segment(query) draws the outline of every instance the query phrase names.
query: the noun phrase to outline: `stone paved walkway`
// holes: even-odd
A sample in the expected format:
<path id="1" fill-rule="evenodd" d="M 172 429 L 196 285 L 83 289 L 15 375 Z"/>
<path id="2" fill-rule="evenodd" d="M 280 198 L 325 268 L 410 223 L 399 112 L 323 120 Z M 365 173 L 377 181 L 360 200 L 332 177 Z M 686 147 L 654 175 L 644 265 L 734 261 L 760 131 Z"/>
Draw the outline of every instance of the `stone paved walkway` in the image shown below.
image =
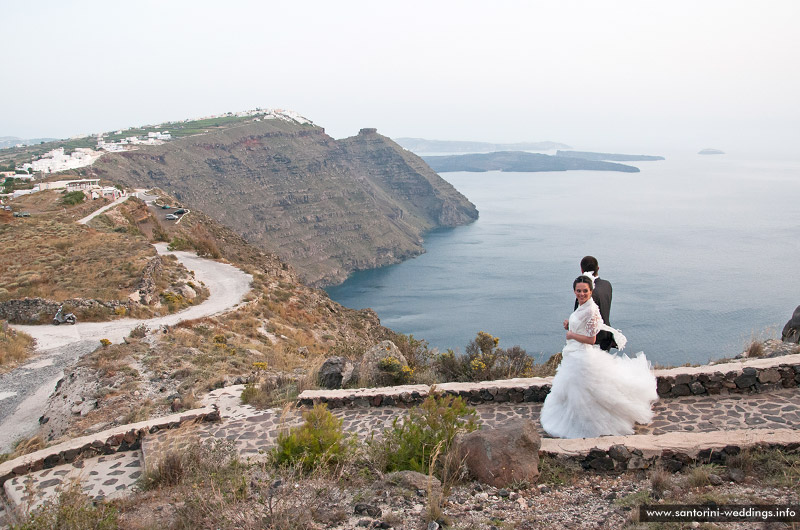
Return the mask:
<path id="1" fill-rule="evenodd" d="M 654 422 L 645 426 L 637 426 L 636 434 L 658 435 L 673 432 L 700 433 L 752 428 L 791 429 L 800 430 L 800 391 L 796 389 L 785 389 L 763 394 L 706 396 L 690 396 L 659 401 L 654 406 Z M 297 425 L 302 422 L 301 413 L 295 410 L 284 411 L 274 410 L 258 412 L 249 407 L 235 411 L 239 418 L 215 424 L 202 424 L 194 431 L 191 443 L 184 436 L 180 444 L 194 443 L 198 440 L 220 439 L 232 442 L 243 457 L 255 457 L 273 447 L 279 428 Z M 388 407 L 333 409 L 333 414 L 342 419 L 344 430 L 364 439 L 391 426 L 393 420 L 408 413 L 408 408 Z M 482 426 L 493 427 L 514 419 L 527 418 L 537 423 L 542 403 L 501 403 L 476 406 Z M 174 442 L 164 443 L 172 435 L 168 430 L 144 441 L 144 448 L 152 453 L 164 450 L 158 446 L 175 446 Z M 539 427 L 540 435 L 544 438 L 550 437 Z"/>
<path id="2" fill-rule="evenodd" d="M 144 438 L 141 451 L 132 451 L 99 457 L 40 471 L 5 482 L 6 497 L 15 506 L 36 506 L 73 479 L 80 479 L 84 492 L 96 498 L 123 495 L 130 490 L 144 471 L 145 463 L 150 466 L 171 448 L 177 449 L 206 440 L 225 440 L 232 443 L 243 458 L 258 458 L 274 446 L 278 430 L 302 423 L 302 412 L 292 408 L 259 411 L 238 402 L 242 386 L 235 386 L 213 391 L 203 403 L 218 405 L 223 421 L 215 423 L 189 423 L 176 429 L 162 431 Z M 636 439 L 662 435 L 668 438 L 673 435 L 700 436 L 704 433 L 718 436 L 721 431 L 740 436 L 742 432 L 764 433 L 771 429 L 800 439 L 800 388 L 787 388 L 760 394 L 737 394 L 710 396 L 689 396 L 659 401 L 654 405 L 655 419 L 650 425 L 637 427 L 636 436 L 614 438 L 635 445 Z M 333 413 L 343 420 L 344 429 L 362 439 L 391 426 L 392 421 L 408 413 L 408 408 L 386 407 L 334 408 Z M 514 419 L 527 418 L 537 422 L 542 403 L 487 403 L 476 407 L 482 426 L 495 426 Z M 604 438 L 585 440 L 590 445 L 602 445 Z M 539 429 L 545 445 L 549 437 Z M 551 447 L 558 447 L 561 443 L 551 439 Z"/>
<path id="3" fill-rule="evenodd" d="M 129 451 L 80 461 L 39 471 L 7 481 L 4 486 L 7 498 L 14 506 L 29 510 L 40 506 L 44 501 L 53 497 L 57 492 L 67 488 L 73 481 L 79 481 L 84 492 L 93 498 L 97 499 L 121 497 L 128 494 L 142 473 L 142 460 L 140 451 Z"/>

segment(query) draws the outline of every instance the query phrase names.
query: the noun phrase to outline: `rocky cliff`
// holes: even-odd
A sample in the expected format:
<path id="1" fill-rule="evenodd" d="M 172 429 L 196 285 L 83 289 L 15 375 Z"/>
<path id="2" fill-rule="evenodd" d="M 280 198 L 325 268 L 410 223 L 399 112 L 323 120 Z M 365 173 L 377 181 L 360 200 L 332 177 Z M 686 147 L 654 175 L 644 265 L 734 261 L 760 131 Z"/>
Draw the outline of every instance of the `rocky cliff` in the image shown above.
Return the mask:
<path id="1" fill-rule="evenodd" d="M 105 156 L 87 171 L 99 177 L 139 187 L 157 186 L 171 193 L 187 206 L 201 209 L 262 249 L 272 251 L 294 267 L 308 284 L 321 285 L 342 282 L 351 271 L 395 263 L 423 252 L 422 236 L 426 230 L 469 223 L 479 214 L 472 204 L 417 157 L 372 129 L 364 129 L 355 137 L 335 141 L 319 127 L 278 120 L 264 120 L 123 153 Z"/>

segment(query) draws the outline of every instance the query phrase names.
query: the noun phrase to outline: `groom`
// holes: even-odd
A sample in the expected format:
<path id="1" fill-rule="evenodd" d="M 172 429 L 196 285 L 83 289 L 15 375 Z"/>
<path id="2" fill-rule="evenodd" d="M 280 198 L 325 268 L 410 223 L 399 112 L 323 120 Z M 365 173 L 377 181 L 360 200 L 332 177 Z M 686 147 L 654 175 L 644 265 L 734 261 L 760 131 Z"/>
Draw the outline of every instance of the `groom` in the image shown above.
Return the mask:
<path id="1" fill-rule="evenodd" d="M 604 324 L 609 325 L 610 309 L 612 298 L 612 287 L 611 283 L 598 277 L 599 266 L 596 258 L 592 256 L 586 256 L 580 261 L 581 274 L 591 276 L 594 282 L 594 288 L 591 296 L 599 308 Z M 600 331 L 596 337 L 596 342 L 603 350 L 608 351 L 613 347 L 617 347 L 612 334 L 607 331 Z M 576 298 L 575 305 L 575 310 L 579 306 Z"/>

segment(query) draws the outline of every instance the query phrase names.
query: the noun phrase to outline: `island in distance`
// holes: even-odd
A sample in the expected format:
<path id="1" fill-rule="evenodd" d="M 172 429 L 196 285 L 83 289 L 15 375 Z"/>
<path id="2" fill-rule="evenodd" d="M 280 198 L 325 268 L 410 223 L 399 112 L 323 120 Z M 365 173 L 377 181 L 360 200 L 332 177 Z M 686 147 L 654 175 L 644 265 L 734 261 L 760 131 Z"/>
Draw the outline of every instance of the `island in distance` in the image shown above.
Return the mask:
<path id="1" fill-rule="evenodd" d="M 562 156 L 557 156 L 519 151 L 503 151 L 490 153 L 438 156 L 422 156 L 423 160 L 436 172 L 452 172 L 456 171 L 477 172 L 495 171 L 516 172 L 537 172 L 552 171 L 585 170 L 630 172 L 640 172 L 637 167 L 617 163 Z"/>
<path id="2" fill-rule="evenodd" d="M 619 154 L 577 151 L 570 151 L 558 150 L 555 156 L 564 157 L 570 157 L 579 158 L 587 160 L 606 161 L 654 161 L 665 160 L 663 156 L 640 155 Z"/>
<path id="3" fill-rule="evenodd" d="M 725 154 L 725 152 L 721 150 L 709 148 L 705 148 L 698 152 L 699 155 L 716 155 Z"/>
<path id="4" fill-rule="evenodd" d="M 555 149 L 571 149 L 567 144 L 548 141 L 536 142 L 506 143 L 498 143 L 463 141 L 431 140 L 419 138 L 395 138 L 394 141 L 402 147 L 417 154 L 426 153 L 484 153 L 502 151 L 551 151 Z"/>

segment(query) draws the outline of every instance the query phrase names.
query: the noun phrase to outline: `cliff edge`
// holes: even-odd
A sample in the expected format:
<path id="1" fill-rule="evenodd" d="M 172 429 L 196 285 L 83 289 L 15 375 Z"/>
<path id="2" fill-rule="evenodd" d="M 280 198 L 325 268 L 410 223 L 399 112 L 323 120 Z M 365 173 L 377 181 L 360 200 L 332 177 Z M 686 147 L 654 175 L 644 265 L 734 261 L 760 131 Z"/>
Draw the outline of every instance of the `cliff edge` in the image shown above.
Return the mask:
<path id="1" fill-rule="evenodd" d="M 479 216 L 475 206 L 431 169 L 423 160 L 372 129 L 362 129 L 357 136 L 335 141 L 321 127 L 279 120 L 263 120 L 127 152 L 105 156 L 86 172 L 136 187 L 157 187 L 166 190 L 188 206 L 198 208 L 243 236 L 249 242 L 274 253 L 297 270 L 305 282 L 317 286 L 342 282 L 353 271 L 395 263 L 424 252 L 421 236 L 430 229 L 468 224 Z"/>

